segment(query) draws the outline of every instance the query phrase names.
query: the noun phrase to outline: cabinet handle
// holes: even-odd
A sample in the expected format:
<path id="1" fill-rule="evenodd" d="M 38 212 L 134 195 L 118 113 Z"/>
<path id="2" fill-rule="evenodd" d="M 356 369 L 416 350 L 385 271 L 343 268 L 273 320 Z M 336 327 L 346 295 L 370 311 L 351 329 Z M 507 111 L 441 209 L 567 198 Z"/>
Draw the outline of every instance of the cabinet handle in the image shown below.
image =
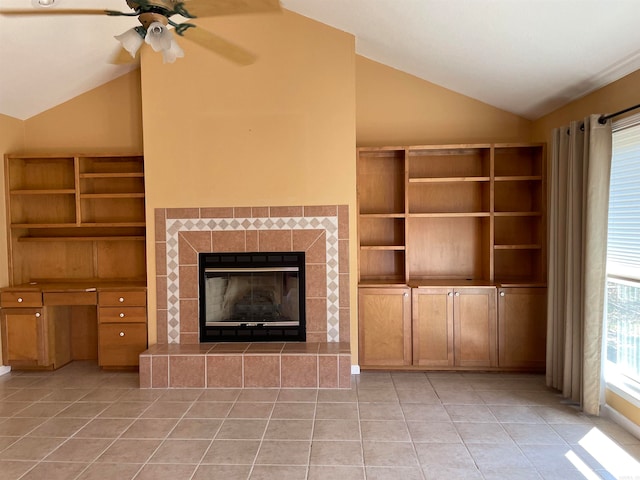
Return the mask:
<path id="1" fill-rule="evenodd" d="M 23 302 L 23 298 L 22 297 L 18 297 L 17 301 L 18 303 L 22 303 Z"/>
<path id="2" fill-rule="evenodd" d="M 409 295 L 406 291 L 403 295 L 404 297 L 408 297 Z"/>
<path id="3" fill-rule="evenodd" d="M 35 317 L 38 318 L 41 316 L 41 313 L 37 312 L 36 314 L 35 312 Z"/>
<path id="4" fill-rule="evenodd" d="M 125 316 L 125 314 L 124 313 L 120 313 L 119 316 L 120 318 L 124 318 Z"/>
<path id="5" fill-rule="evenodd" d="M 500 296 L 503 297 L 505 296 L 505 292 L 500 292 Z"/>
<path id="6" fill-rule="evenodd" d="M 124 297 L 121 297 L 117 300 L 121 303 L 125 302 L 124 301 Z"/>
<path id="7" fill-rule="evenodd" d="M 447 296 L 448 295 L 450 297 L 454 296 L 453 295 L 453 292 L 448 292 Z"/>
<path id="8" fill-rule="evenodd" d="M 459 292 L 455 292 L 455 296 L 457 297 L 461 295 L 460 294 Z"/>
<path id="9" fill-rule="evenodd" d="M 124 337 L 125 335 L 125 333 L 121 331 L 119 334 L 120 337 Z"/>

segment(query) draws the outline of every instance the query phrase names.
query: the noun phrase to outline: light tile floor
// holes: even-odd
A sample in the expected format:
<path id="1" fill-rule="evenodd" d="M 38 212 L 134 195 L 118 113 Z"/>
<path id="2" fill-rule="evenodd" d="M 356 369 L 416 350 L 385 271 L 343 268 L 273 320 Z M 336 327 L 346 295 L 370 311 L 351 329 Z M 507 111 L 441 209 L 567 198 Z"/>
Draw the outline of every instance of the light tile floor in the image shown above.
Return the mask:
<path id="1" fill-rule="evenodd" d="M 640 441 L 612 422 L 581 414 L 544 386 L 544 377 L 537 375 L 465 373 L 366 372 L 354 377 L 352 390 L 281 389 L 211 390 L 138 390 L 136 373 L 104 372 L 91 363 L 75 362 L 55 372 L 13 372 L 0 378 L 0 479 L 200 480 L 271 479 L 405 480 L 452 479 L 611 479 L 640 480 Z"/>

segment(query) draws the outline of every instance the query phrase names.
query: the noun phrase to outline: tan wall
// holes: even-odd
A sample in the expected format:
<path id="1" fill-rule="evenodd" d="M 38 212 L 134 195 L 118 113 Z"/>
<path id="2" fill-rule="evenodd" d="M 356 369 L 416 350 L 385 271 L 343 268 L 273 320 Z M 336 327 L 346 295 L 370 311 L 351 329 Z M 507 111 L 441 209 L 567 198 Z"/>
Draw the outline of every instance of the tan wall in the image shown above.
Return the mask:
<path id="1" fill-rule="evenodd" d="M 104 152 L 115 153 L 142 152 L 142 136 L 140 70 L 135 70 L 112 81 L 25 121 L 25 148 L 30 152 L 72 153 L 79 152 L 100 153 Z"/>
<path id="2" fill-rule="evenodd" d="M 610 84 L 551 113 L 535 121 L 532 132 L 534 141 L 545 141 L 550 143 L 552 129 L 566 125 L 573 120 L 579 120 L 590 114 L 611 113 L 622 110 L 639 103 L 638 91 L 640 90 L 640 69 L 617 81 Z M 637 110 L 626 115 L 631 115 L 640 111 Z"/>
<path id="3" fill-rule="evenodd" d="M 566 125 L 573 120 L 579 120 L 590 114 L 611 113 L 625 109 L 638 103 L 638 92 L 640 88 L 640 70 L 639 70 L 559 109 L 537 120 L 533 125 L 533 136 L 535 140 L 551 143 L 553 129 Z M 606 395 L 607 403 L 631 421 L 640 426 L 640 409 L 629 403 L 611 391 L 607 390 Z M 639 109 L 626 115 L 629 115 L 640 112 Z"/>
<path id="4" fill-rule="evenodd" d="M 368 59 L 358 56 L 356 62 L 357 146 L 444 144 L 499 142 L 527 142 L 531 140 L 531 121 L 499 109 Z"/>
<path id="5" fill-rule="evenodd" d="M 147 217 L 153 219 L 154 208 L 175 207 L 309 205 L 348 204 L 350 209 L 351 236 L 350 240 L 351 304 L 356 302 L 355 157 L 355 68 L 354 40 L 352 36 L 290 12 L 211 21 L 200 20 L 200 25 L 259 54 L 259 60 L 251 66 L 239 67 L 183 39 L 179 39 L 186 56 L 170 66 L 162 64 L 160 56 L 147 49 L 142 52 L 142 78 Z M 155 265 L 153 224 L 148 224 L 148 272 L 150 304 L 155 306 Z M 150 343 L 155 343 L 156 320 L 153 308 L 149 317 Z M 355 340 L 356 318 L 353 314 L 351 336 Z"/>

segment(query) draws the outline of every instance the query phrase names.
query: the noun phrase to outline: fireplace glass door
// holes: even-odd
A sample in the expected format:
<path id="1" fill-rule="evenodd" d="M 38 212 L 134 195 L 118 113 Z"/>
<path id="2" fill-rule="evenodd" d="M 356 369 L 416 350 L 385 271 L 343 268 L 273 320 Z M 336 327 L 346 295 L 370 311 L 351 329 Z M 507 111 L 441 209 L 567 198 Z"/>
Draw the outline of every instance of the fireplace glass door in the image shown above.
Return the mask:
<path id="1" fill-rule="evenodd" d="M 200 282 L 200 319 L 201 341 L 262 341 L 305 340 L 304 303 L 304 252 L 270 253 L 244 253 L 201 253 L 199 258 Z"/>

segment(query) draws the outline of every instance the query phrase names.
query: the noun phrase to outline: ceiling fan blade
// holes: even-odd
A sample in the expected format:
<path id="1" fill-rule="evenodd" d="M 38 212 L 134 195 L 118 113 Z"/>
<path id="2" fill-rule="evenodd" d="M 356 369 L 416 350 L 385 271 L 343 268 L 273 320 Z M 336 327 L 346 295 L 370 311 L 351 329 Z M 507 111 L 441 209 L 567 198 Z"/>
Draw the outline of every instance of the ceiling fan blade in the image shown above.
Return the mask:
<path id="1" fill-rule="evenodd" d="M 181 35 L 199 45 L 224 57 L 233 62 L 244 66 L 254 63 L 257 57 L 249 51 L 218 36 L 210 32 L 197 27 L 193 27 L 185 30 Z"/>
<path id="2" fill-rule="evenodd" d="M 43 9 L 39 10 L 33 9 L 29 10 L 8 9 L 4 10 L 0 10 L 0 15 L 13 15 L 17 16 L 36 15 L 114 15 L 114 12 L 110 10 L 82 9 Z"/>
<path id="3" fill-rule="evenodd" d="M 208 0 L 183 0 L 184 9 L 190 14 L 197 18 L 226 15 L 247 14 L 258 13 L 281 12 L 280 0 L 218 0 L 214 1 Z"/>
<path id="4" fill-rule="evenodd" d="M 139 61 L 139 56 L 137 53 L 135 58 L 131 56 L 131 55 L 127 50 L 123 48 L 119 48 L 112 56 L 109 63 L 116 65 L 122 65 L 131 64 Z"/>

